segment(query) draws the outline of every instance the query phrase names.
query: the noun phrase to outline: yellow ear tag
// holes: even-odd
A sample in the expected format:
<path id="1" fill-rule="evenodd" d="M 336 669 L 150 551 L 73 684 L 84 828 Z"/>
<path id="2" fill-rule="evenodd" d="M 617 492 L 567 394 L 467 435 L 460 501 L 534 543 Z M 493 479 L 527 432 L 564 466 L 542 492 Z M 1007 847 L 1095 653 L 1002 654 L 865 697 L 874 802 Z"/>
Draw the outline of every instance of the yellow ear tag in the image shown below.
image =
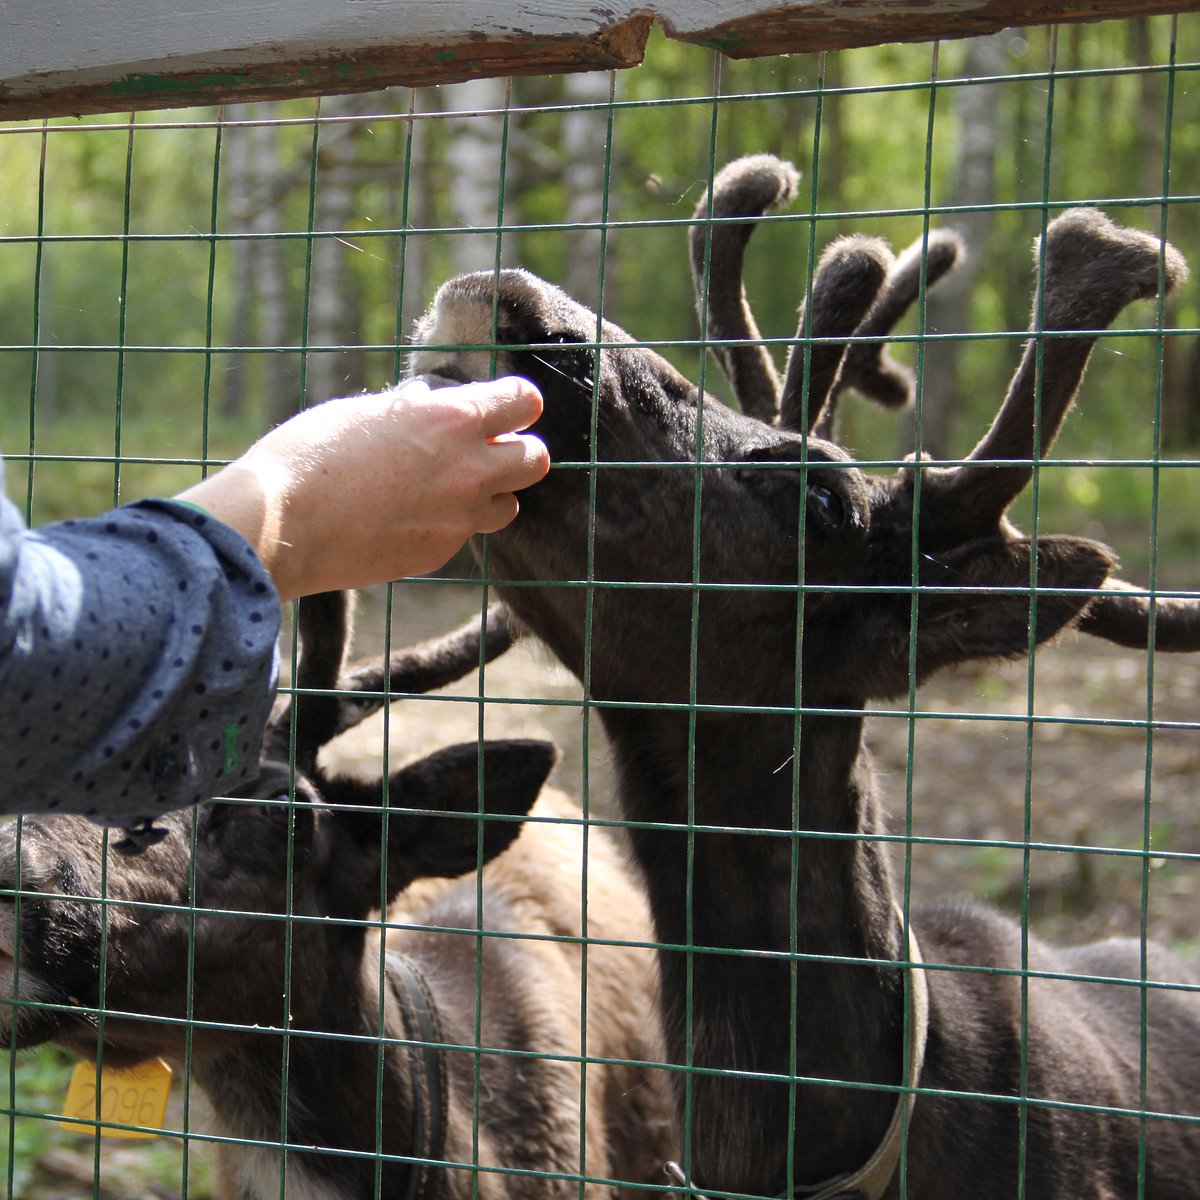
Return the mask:
<path id="1" fill-rule="evenodd" d="M 99 1113 L 96 1106 L 97 1078 L 95 1064 L 81 1060 L 72 1073 L 60 1125 L 63 1129 L 95 1137 L 97 1116 L 102 1124 L 99 1128 L 100 1137 L 128 1139 L 153 1139 L 163 1127 L 168 1097 L 173 1075 L 171 1067 L 160 1058 L 145 1060 L 131 1068 L 121 1070 L 111 1067 L 103 1068 Z M 142 1130 L 116 1127 L 120 1125 L 146 1127 Z"/>

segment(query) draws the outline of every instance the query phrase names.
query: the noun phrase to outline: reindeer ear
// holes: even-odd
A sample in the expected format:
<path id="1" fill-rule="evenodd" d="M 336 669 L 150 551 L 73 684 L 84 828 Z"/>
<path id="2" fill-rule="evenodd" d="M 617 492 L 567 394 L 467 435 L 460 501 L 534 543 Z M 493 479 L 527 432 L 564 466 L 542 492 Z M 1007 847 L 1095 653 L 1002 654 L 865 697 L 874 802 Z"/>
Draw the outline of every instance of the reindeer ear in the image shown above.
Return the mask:
<path id="1" fill-rule="evenodd" d="M 394 812 L 389 815 L 389 877 L 399 885 L 420 877 L 455 877 L 491 861 L 515 840 L 523 823 L 514 819 L 495 820 L 491 817 L 523 817 L 530 811 L 558 756 L 555 747 L 548 742 L 517 739 L 485 742 L 482 746 L 483 816 L 479 818 L 480 746 L 474 742 L 443 748 L 397 773 L 392 780 L 393 803 L 418 812 Z"/>
<path id="2" fill-rule="evenodd" d="M 1092 601 L 1088 591 L 1100 588 L 1115 562 L 1112 553 L 1099 543 L 1080 538 L 1047 536 L 1037 540 L 1036 611 L 1031 610 L 1030 584 L 1033 547 L 1028 539 L 985 538 L 923 560 L 921 583 L 925 587 L 954 589 L 921 593 L 918 627 L 917 669 L 920 679 L 943 667 L 975 659 L 1018 656 L 1028 649 L 1031 614 L 1035 620 L 1035 643 L 1041 644 L 1071 624 Z M 1077 594 L 1064 594 L 1056 589 L 1081 589 Z M 997 592 L 990 589 L 1020 589 Z"/>

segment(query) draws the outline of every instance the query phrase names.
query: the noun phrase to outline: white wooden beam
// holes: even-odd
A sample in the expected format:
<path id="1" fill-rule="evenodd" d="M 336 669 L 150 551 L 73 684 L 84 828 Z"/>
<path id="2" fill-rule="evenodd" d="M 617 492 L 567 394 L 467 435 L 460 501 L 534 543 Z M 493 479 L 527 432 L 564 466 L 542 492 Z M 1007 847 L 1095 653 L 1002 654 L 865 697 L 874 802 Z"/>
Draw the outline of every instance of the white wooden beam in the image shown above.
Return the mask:
<path id="1" fill-rule="evenodd" d="M 203 104 L 370 90 L 396 84 L 413 86 L 490 76 L 629 67 L 641 61 L 650 27 L 658 20 L 670 37 L 706 45 L 738 57 L 979 34 L 1012 25 L 1144 15 L 1193 6 L 1183 0 L 609 0 L 486 0 L 129 0 L 0 0 L 0 120 Z"/>

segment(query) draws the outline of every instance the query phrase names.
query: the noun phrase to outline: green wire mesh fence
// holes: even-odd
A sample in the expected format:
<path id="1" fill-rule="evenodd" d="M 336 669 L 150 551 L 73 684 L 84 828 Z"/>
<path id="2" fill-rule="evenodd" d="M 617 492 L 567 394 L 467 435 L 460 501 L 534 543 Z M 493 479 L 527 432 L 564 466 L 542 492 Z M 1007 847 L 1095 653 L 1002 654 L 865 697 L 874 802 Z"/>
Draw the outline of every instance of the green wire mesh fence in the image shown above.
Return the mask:
<path id="1" fill-rule="evenodd" d="M 1147 996 L 1194 1001 L 1195 975 L 1163 975 L 1151 942 L 1197 960 L 1200 824 L 1192 794 L 1199 753 L 1194 661 L 1080 637 L 940 674 L 918 689 L 915 650 L 905 695 L 867 706 L 867 739 L 879 762 L 891 832 L 809 825 L 799 771 L 786 753 L 770 767 L 795 788 L 783 830 L 745 829 L 742 814 L 696 810 L 698 724 L 715 715 L 785 717 L 800 757 L 809 716 L 841 712 L 796 693 L 772 708 L 710 695 L 700 667 L 706 597 L 783 591 L 797 610 L 817 584 L 711 581 L 699 551 L 711 463 L 626 461 L 597 471 L 601 407 L 592 407 L 589 445 L 553 469 L 585 476 L 592 515 L 581 575 L 519 580 L 465 553 L 439 574 L 364 593 L 355 620 L 355 656 L 387 655 L 484 615 L 497 590 L 561 588 L 588 644 L 574 677 L 528 640 L 433 695 L 384 669 L 365 690 L 403 701 L 348 731 L 325 752 L 325 769 L 367 781 L 349 807 L 372 818 L 373 861 L 333 857 L 323 871 L 366 878 L 370 900 L 315 901 L 320 822 L 297 779 L 298 718 L 289 715 L 294 776 L 253 808 L 274 838 L 251 863 L 196 815 L 169 886 L 112 878 L 105 853 L 77 900 L 99 928 L 96 994 L 56 1003 L 20 990 L 22 947 L 15 943 L 10 1008 L 82 1011 L 89 1033 L 71 1048 L 100 1058 L 99 1088 L 148 1046 L 170 1058 L 177 1077 L 155 1142 L 97 1135 L 152 1130 L 145 1083 L 102 1112 L 89 1092 L 71 1129 L 60 1125 L 73 1056 L 54 1045 L 8 1055 L 3 1107 L 6 1196 L 431 1195 L 444 1161 L 456 1195 L 600 1194 L 615 1178 L 629 1195 L 669 1185 L 661 1161 L 678 1158 L 687 1179 L 715 1128 L 697 1109 L 706 1080 L 727 1071 L 786 1086 L 779 1155 L 792 1163 L 819 1095 L 876 1089 L 888 1113 L 906 1088 L 963 1113 L 983 1103 L 1016 1115 L 1018 1152 L 1011 1195 L 1039 1194 L 1042 1148 L 1028 1136 L 1029 1112 L 1102 1113 L 1136 1124 L 1137 1195 L 1148 1195 L 1145 1130 L 1171 1124 L 1196 1139 L 1197 1109 L 1148 1104 Z M 711 364 L 709 311 L 693 307 L 687 236 L 698 227 L 708 248 L 721 218 L 693 215 L 718 169 L 745 153 L 779 153 L 802 172 L 796 201 L 762 221 L 744 268 L 765 348 L 776 357 L 820 348 L 796 336 L 796 305 L 811 291 L 821 253 L 840 234 L 875 234 L 899 249 L 944 227 L 959 230 L 968 256 L 948 282 L 920 292 L 888 346 L 916 375 L 916 406 L 893 414 L 846 396 L 837 439 L 869 473 L 895 473 L 913 451 L 952 465 L 993 418 L 1027 333 L 1032 243 L 1061 211 L 1090 205 L 1200 257 L 1200 17 L 1016 30 L 966 41 L 737 62 L 654 38 L 644 67 L 616 74 L 478 81 L 453 87 L 0 127 L 5 213 L 0 235 L 0 437 L 9 489 L 34 525 L 184 488 L 301 406 L 399 381 L 410 367 L 412 325 L 446 278 L 520 265 L 555 283 L 726 402 L 733 393 Z M 803 944 L 805 847 L 836 841 L 889 849 L 902 916 L 945 896 L 971 897 L 1011 915 L 1020 934 L 1011 969 L 929 960 L 926 975 L 959 971 L 1009 979 L 1018 994 L 1012 1091 L 976 1095 L 808 1069 L 788 1010 L 783 1062 L 713 1066 L 665 1053 L 654 1037 L 652 933 L 635 880 L 609 851 L 608 841 L 653 838 L 654 818 L 617 802 L 634 766 L 609 746 L 604 723 L 675 714 L 683 731 L 684 840 L 687 920 L 664 954 L 686 962 L 678 1016 L 692 1044 L 697 963 L 716 943 L 747 977 L 764 955 L 791 963 L 789 1012 L 803 1012 L 803 971 L 841 956 Z M 1012 512 L 1023 530 L 1091 536 L 1117 548 L 1122 574 L 1164 600 L 1190 596 L 1200 535 L 1200 304 L 1194 284 L 1130 311 L 1099 341 L 1074 415 Z M 552 782 L 579 810 L 543 800 L 505 862 L 533 844 L 567 871 L 570 888 L 491 923 L 484 905 L 517 885 L 492 868 L 455 886 L 420 881 L 389 908 L 407 866 L 387 849 L 408 818 L 398 770 L 445 745 L 516 737 L 551 740 L 562 754 Z M 1030 990 L 1074 971 L 1030 966 L 1037 937 L 1072 945 L 1118 935 L 1140 944 L 1133 1094 L 1127 1104 L 1038 1094 L 1026 1057 Z M 590 641 L 597 599 L 618 583 L 656 598 L 676 587 L 690 632 L 687 688 L 663 701 L 595 686 Z M 609 477 L 625 470 L 644 480 L 651 511 L 673 471 L 695 479 L 697 503 L 672 533 L 692 547 L 687 579 L 658 577 L 652 540 L 644 577 L 613 576 L 594 550 Z M 722 881 L 697 877 L 697 844 L 709 835 L 785 845 L 790 896 L 782 943 L 722 943 L 712 926 Z M 417 958 L 453 960 L 469 983 L 440 1019 L 385 955 L 380 929 Z M 176 957 L 154 960 L 172 979 L 132 1005 L 126 980 L 139 929 L 174 929 Z M 494 852 L 486 829 L 516 826 L 520 813 L 480 820 L 475 788 L 459 816 L 477 866 Z M 223 974 L 240 956 L 270 958 L 271 997 L 244 997 Z M 574 383 L 584 406 L 599 390 L 599 352 L 617 341 L 597 322 Z M 285 638 L 284 697 L 319 697 L 330 685 L 298 678 L 299 632 Z M 706 1194 L 770 1195 L 815 1181 L 787 1170 L 757 1192 L 694 1176 Z M 50 911 L 37 886 L 6 880 L 13 913 Z M 367 1023 L 319 1024 L 317 995 L 341 1000 Z M 498 364 L 509 350 L 497 302 L 489 337 L 472 344 Z M 227 1065 L 266 1043 L 271 1068 L 241 1080 Z M 513 1149 L 540 1088 L 559 1106 Z M 336 1095 L 353 1128 L 311 1120 Z M 912 580 L 899 601 L 918 631 Z M 212 810 L 244 814 L 247 803 L 219 797 Z M 243 879 L 241 893 L 211 882 L 220 873 Z M 357 1108 L 339 1090 L 365 1077 Z M 562 1150 L 549 1166 L 526 1142 Z M 902 1148 L 895 1185 L 909 1195 Z"/>

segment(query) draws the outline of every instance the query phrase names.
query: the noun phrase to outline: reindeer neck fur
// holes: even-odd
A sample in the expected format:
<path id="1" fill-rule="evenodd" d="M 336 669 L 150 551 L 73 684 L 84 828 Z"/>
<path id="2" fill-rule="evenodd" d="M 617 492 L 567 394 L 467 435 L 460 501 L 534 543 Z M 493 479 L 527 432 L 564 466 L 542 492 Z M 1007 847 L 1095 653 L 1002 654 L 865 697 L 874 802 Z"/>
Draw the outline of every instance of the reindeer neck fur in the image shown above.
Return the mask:
<path id="1" fill-rule="evenodd" d="M 193 1073 L 209 1097 L 227 1136 L 255 1141 L 352 1148 L 363 1153 L 364 1158 L 289 1151 L 285 1157 L 275 1148 L 238 1147 L 224 1162 L 240 1198 L 260 1200 L 279 1196 L 284 1171 L 288 1200 L 335 1200 L 376 1193 L 376 1085 L 380 1048 L 377 1038 L 408 1038 L 416 1035 L 407 1030 L 389 978 L 380 975 L 377 945 L 361 954 L 356 971 L 360 986 L 326 989 L 319 1004 L 302 1016 L 295 1011 L 305 987 L 321 983 L 293 978 L 293 988 L 300 988 L 292 1015 L 292 1036 L 265 1034 L 237 1038 L 229 1052 L 198 1060 Z M 380 1148 L 384 1155 L 422 1155 L 427 1148 L 412 1145 L 413 1060 L 405 1047 L 384 1046 L 379 1106 L 384 1115 Z M 409 1169 L 404 1163 L 384 1162 L 378 1196 L 398 1200 L 407 1189 Z M 286 1130 L 282 1125 L 280 1091 L 286 1063 Z M 355 968 L 348 964 L 345 979 L 355 978 Z"/>
<path id="2" fill-rule="evenodd" d="M 788 716 L 699 716 L 694 731 L 694 821 L 701 826 L 792 829 L 795 790 L 800 831 L 794 868 L 791 836 L 696 832 L 689 883 L 687 834 L 634 828 L 633 848 L 646 879 L 660 941 L 706 947 L 878 960 L 897 959 L 900 943 L 885 845 L 842 835 L 878 833 L 882 827 L 860 716 L 804 716 L 796 755 L 796 723 Z M 897 1084 L 902 1076 L 903 983 L 898 970 L 798 960 L 793 985 L 790 963 L 740 955 L 698 953 L 691 956 L 691 1062 L 700 1067 Z M 774 1195 L 784 1187 L 792 1122 L 787 1085 L 696 1075 L 692 1081 L 691 1175 L 699 1185 Z M 687 822 L 689 780 L 679 772 L 688 759 L 689 727 L 686 715 L 609 710 L 604 717 L 617 751 L 625 813 L 633 821 Z M 802 1087 L 796 1091 L 795 1183 L 811 1184 L 860 1167 L 875 1149 L 896 1105 L 893 1094 L 835 1087 Z M 689 1041 L 686 1017 L 688 955 L 662 951 L 665 997 L 676 1007 L 665 1023 L 675 1061 L 687 1061 Z M 789 1037 L 794 1018 L 797 1032 L 794 1067 Z M 721 1123 L 710 1127 L 702 1119 L 710 1114 Z"/>

